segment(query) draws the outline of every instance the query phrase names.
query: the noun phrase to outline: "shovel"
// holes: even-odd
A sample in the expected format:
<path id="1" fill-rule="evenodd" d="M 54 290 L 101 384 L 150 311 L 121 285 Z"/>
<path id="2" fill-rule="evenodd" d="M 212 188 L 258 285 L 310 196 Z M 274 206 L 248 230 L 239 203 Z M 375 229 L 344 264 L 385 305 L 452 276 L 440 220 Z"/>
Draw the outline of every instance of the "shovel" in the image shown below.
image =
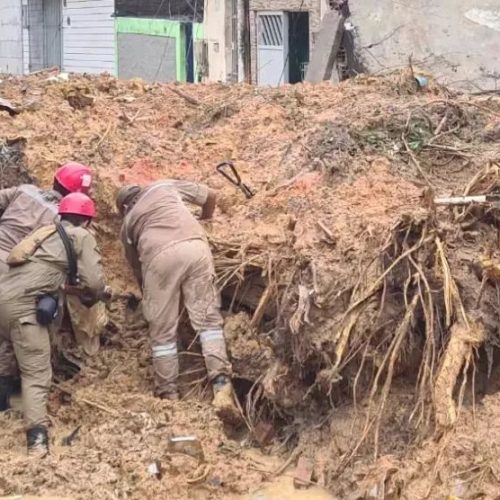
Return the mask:
<path id="1" fill-rule="evenodd" d="M 241 190 L 247 199 L 252 198 L 255 194 L 249 187 L 249 186 L 242 182 L 241 178 L 232 161 L 226 161 L 221 163 L 216 166 L 216 170 L 231 183 Z"/>

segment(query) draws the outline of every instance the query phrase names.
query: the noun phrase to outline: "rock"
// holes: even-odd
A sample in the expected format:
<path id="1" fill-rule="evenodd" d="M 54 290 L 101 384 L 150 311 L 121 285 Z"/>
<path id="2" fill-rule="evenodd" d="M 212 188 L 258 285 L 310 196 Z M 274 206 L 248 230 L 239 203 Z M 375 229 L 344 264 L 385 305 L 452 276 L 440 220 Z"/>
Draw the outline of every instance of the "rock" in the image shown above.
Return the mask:
<path id="1" fill-rule="evenodd" d="M 314 462 L 312 459 L 305 457 L 300 457 L 297 464 L 294 474 L 294 484 L 295 488 L 302 488 L 311 486 L 313 472 L 314 468 Z"/>

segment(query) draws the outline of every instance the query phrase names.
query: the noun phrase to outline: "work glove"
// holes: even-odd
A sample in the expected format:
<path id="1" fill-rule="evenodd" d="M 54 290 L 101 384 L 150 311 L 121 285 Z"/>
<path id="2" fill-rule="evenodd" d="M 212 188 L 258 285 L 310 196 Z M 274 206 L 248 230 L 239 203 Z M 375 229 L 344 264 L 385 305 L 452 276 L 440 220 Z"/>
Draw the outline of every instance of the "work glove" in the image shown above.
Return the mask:
<path id="1" fill-rule="evenodd" d="M 104 290 L 99 294 L 99 300 L 103 302 L 107 303 L 111 301 L 113 297 L 113 291 L 111 287 L 109 286 L 105 286 Z"/>

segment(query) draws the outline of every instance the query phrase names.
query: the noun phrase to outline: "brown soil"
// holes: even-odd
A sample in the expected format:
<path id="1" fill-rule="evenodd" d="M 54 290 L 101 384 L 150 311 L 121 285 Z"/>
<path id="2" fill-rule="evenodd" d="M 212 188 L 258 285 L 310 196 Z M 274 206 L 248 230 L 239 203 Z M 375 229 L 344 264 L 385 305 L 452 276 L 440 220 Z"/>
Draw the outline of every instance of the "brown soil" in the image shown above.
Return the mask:
<path id="1" fill-rule="evenodd" d="M 55 167 L 67 160 L 86 162 L 97 170 L 99 214 L 96 229 L 110 283 L 117 290 L 136 290 L 116 236 L 120 222 L 113 205 L 114 192 L 122 183 L 146 183 L 166 176 L 204 181 L 219 192 L 218 212 L 206 227 L 212 246 L 226 313 L 226 334 L 246 423 L 245 429 L 223 429 L 212 408 L 197 344 L 188 328 L 182 328 L 183 402 L 161 402 L 151 397 L 151 378 L 146 329 L 140 316 L 115 305 L 101 351 L 71 382 L 59 382 L 50 399 L 52 454 L 45 462 L 31 462 L 25 457 L 22 424 L 17 415 L 1 416 L 0 494 L 52 495 L 76 498 L 237 498 L 291 473 L 300 454 L 315 460 L 314 482 L 341 498 L 473 498 L 494 498 L 499 482 L 494 421 L 500 404 L 496 393 L 483 398 L 470 384 L 473 379 L 483 388 L 484 356 L 479 360 L 475 350 L 484 340 L 489 353 L 497 342 L 498 303 L 495 282 L 486 284 L 478 307 L 481 284 L 476 265 L 480 254 L 498 254 L 496 208 L 433 209 L 427 200 L 434 195 L 494 192 L 500 187 L 498 142 L 493 133 L 500 121 L 500 100 L 453 95 L 437 86 L 416 94 L 405 73 L 383 78 L 359 78 L 336 87 L 325 85 L 259 89 L 249 86 L 205 85 L 174 87 L 200 102 L 195 106 L 165 85 L 118 81 L 110 77 L 71 78 L 69 82 L 50 83 L 41 75 L 24 78 L 4 77 L 0 93 L 23 110 L 14 118 L 0 111 L 0 145 L 23 137 L 23 155 L 0 156 L 2 187 L 18 182 L 6 176 L 4 164 L 27 169 L 39 184 L 48 187 Z M 196 435 L 203 443 L 206 462 L 169 452 L 166 439 L 173 435 Z M 249 200 L 215 172 L 216 163 L 232 158 L 242 177 L 257 194 Z M 275 432 L 261 451 L 256 452 L 258 423 L 270 424 Z M 61 446 L 61 439 L 80 425 L 79 438 L 71 447 Z M 148 473 L 148 464 L 160 462 L 161 479 Z M 440 419 L 444 415 L 458 415 L 456 422 Z"/>

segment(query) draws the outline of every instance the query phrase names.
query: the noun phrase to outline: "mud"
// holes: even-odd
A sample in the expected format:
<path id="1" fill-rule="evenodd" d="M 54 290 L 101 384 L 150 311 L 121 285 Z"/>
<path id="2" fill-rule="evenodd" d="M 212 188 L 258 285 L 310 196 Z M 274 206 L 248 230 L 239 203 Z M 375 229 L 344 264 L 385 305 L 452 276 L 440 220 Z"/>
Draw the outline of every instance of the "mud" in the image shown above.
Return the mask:
<path id="1" fill-rule="evenodd" d="M 86 367 L 72 381 L 57 381 L 50 402 L 52 455 L 45 463 L 32 463 L 25 457 L 23 429 L 17 414 L 1 416 L 0 494 L 52 495 L 76 498 L 250 498 L 291 490 L 288 480 L 300 455 L 315 461 L 313 483 L 339 498 L 439 498 L 445 496 L 493 498 L 498 482 L 493 441 L 498 398 L 494 393 L 482 401 L 473 389 L 476 343 L 450 341 L 457 321 L 480 323 L 488 350 L 497 344 L 498 302 L 495 283 L 485 285 L 480 305 L 476 304 L 481 284 L 473 268 L 480 254 L 498 255 L 496 210 L 479 207 L 435 211 L 427 201 L 434 195 L 493 192 L 500 187 L 498 145 L 487 132 L 499 125 L 500 100 L 453 95 L 437 86 L 415 93 L 405 73 L 383 78 L 359 78 L 336 87 L 326 85 L 258 89 L 248 86 L 201 85 L 181 87 L 198 105 L 162 85 L 115 81 L 112 77 L 72 78 L 68 82 L 50 83 L 42 76 L 3 79 L 0 93 L 23 110 L 14 118 L 0 112 L 0 143 L 21 137 L 25 140 L 23 161 L 36 181 L 48 188 L 55 167 L 67 160 L 85 161 L 96 169 L 99 217 L 95 226 L 110 284 L 119 291 L 138 291 L 123 258 L 117 236 L 119 221 L 112 202 L 117 187 L 126 182 L 143 184 L 166 176 L 206 182 L 219 193 L 217 216 L 205 225 L 214 255 L 226 316 L 225 332 L 234 365 L 236 389 L 245 415 L 246 427 L 225 430 L 213 412 L 199 347 L 184 324 L 181 332 L 182 402 L 161 402 L 151 397 L 151 372 L 145 324 L 139 313 L 115 305 L 99 354 L 86 360 Z M 171 435 L 196 435 L 203 443 L 206 463 L 168 452 L 166 442 Z M 244 180 L 257 194 L 249 200 L 215 172 L 215 164 L 232 158 Z M 274 430 L 270 443 L 260 447 L 254 431 L 259 422 L 270 423 Z M 458 415 L 453 426 L 435 421 L 442 403 Z M 61 439 L 80 426 L 79 437 L 71 447 L 61 446 Z M 445 381 L 434 394 L 434 382 L 445 359 Z M 160 478 L 147 472 L 151 463 L 160 463 Z"/>

